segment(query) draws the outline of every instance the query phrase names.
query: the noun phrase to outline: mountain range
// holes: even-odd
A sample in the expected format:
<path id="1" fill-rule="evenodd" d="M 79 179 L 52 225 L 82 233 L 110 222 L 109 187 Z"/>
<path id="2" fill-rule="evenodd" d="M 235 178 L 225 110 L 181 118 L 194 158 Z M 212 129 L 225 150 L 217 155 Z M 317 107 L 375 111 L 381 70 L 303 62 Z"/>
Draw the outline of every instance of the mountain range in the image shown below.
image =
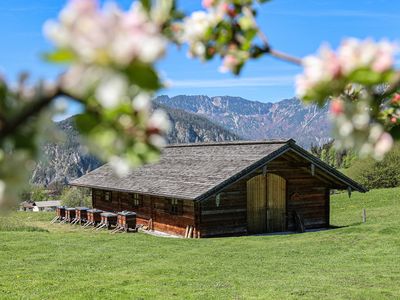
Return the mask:
<path id="1" fill-rule="evenodd" d="M 164 109 L 169 116 L 172 124 L 172 129 L 167 137 L 168 143 L 187 143 L 244 139 L 249 140 L 272 139 L 285 139 L 294 138 L 302 147 L 310 148 L 311 144 L 320 145 L 329 141 L 329 126 L 327 120 L 327 107 L 319 109 L 315 106 L 303 106 L 298 99 L 294 98 L 272 103 L 266 103 L 248 100 L 238 97 L 225 96 L 211 97 L 199 95 L 193 96 L 180 95 L 175 97 L 159 96 L 154 101 L 154 106 Z M 87 153 L 81 145 L 79 135 L 74 126 L 74 118 L 71 117 L 56 124 L 59 129 L 65 133 L 66 138 L 63 143 L 48 143 L 43 146 L 43 159 L 38 162 L 31 179 L 32 184 L 48 185 L 56 182 L 66 184 L 69 180 L 79 177 L 103 164 L 98 159 Z"/>
<path id="2" fill-rule="evenodd" d="M 57 128 L 63 132 L 65 137 L 64 142 L 48 143 L 42 146 L 42 158 L 37 164 L 31 178 L 31 183 L 38 185 L 43 185 L 47 186 L 53 183 L 67 184 L 71 179 L 77 178 L 98 167 L 103 163 L 100 160 L 88 153 L 82 145 L 79 134 L 74 125 L 74 116 L 56 123 Z M 170 119 L 172 128 L 167 136 L 167 140 L 169 144 L 182 143 L 208 142 L 210 141 L 229 141 L 241 139 L 239 136 L 203 117 L 182 110 L 171 108 L 155 103 L 153 107 L 158 107 L 164 109 L 167 113 Z"/>
<path id="3" fill-rule="evenodd" d="M 314 105 L 304 106 L 297 98 L 287 99 L 273 103 L 266 103 L 255 101 L 251 101 L 240 97 L 222 96 L 211 97 L 199 95 L 192 96 L 180 95 L 175 97 L 161 96 L 157 97 L 155 101 L 169 107 L 180 109 L 203 116 L 247 140 L 276 139 L 281 139 L 294 138 L 302 147 L 310 148 L 312 144 L 317 145 L 322 145 L 330 140 L 329 135 L 330 129 L 327 120 L 327 116 L 328 110 L 326 106 L 320 109 Z"/>

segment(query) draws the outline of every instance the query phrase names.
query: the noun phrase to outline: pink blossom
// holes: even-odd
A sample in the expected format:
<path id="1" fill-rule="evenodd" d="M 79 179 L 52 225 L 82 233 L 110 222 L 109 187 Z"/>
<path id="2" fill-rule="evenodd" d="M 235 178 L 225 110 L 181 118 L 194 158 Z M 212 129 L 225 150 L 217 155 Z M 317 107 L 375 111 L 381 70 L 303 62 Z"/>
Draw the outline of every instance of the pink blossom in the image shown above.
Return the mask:
<path id="1" fill-rule="evenodd" d="M 337 56 L 328 46 L 325 45 L 320 48 L 319 52 L 319 56 L 308 56 L 303 59 L 304 73 L 298 76 L 297 75 L 296 83 L 297 88 L 297 93 L 301 98 L 307 94 L 308 90 L 313 88 L 320 83 L 330 81 L 340 76 L 341 72 L 341 68 L 339 60 Z"/>
<path id="2" fill-rule="evenodd" d="M 202 1 L 202 5 L 204 8 L 208 8 L 207 9 L 212 7 L 215 1 L 216 0 L 204 0 Z"/>
<path id="3" fill-rule="evenodd" d="M 330 112 L 334 115 L 339 115 L 343 113 L 344 111 L 344 104 L 342 100 L 339 99 L 335 99 L 331 101 L 330 108 Z"/>
<path id="4" fill-rule="evenodd" d="M 393 145 L 393 139 L 391 135 L 389 133 L 385 132 L 379 137 L 379 138 L 375 145 L 375 149 L 374 147 L 376 157 L 379 158 L 383 158 L 384 155 L 388 152 L 389 152 Z"/>
<path id="5" fill-rule="evenodd" d="M 299 97 L 305 97 L 313 89 L 322 85 L 325 89 L 330 88 L 326 84 L 334 80 L 338 80 L 336 85 L 331 85 L 337 90 L 346 86 L 346 76 L 359 69 L 368 69 L 375 72 L 384 72 L 393 68 L 394 64 L 394 55 L 397 50 L 395 45 L 386 41 L 376 42 L 369 39 L 363 40 L 359 40 L 352 38 L 344 40 L 338 50 L 335 53 L 330 47 L 326 46 L 321 47 L 318 54 L 307 57 L 303 59 L 304 73 L 298 76 L 297 83 L 297 89 Z"/>
<path id="6" fill-rule="evenodd" d="M 372 69 L 377 72 L 384 72 L 392 68 L 394 64 L 394 52 L 396 51 L 395 47 L 391 44 L 385 41 L 380 43 L 379 44 L 379 48 L 372 66 Z"/>
<path id="7" fill-rule="evenodd" d="M 391 101 L 393 104 L 400 103 L 400 94 L 398 94 L 396 93 L 393 97 Z"/>
<path id="8" fill-rule="evenodd" d="M 238 58 L 233 55 L 229 54 L 224 57 L 222 65 L 220 68 L 221 73 L 222 72 L 226 72 L 234 70 L 239 64 L 240 62 Z"/>
<path id="9" fill-rule="evenodd" d="M 163 55 L 166 47 L 166 41 L 162 34 L 158 25 L 152 21 L 139 3 L 135 2 L 127 12 L 122 11 L 116 4 L 110 3 L 106 4 L 101 11 L 98 7 L 98 2 L 94 0 L 73 0 L 61 13 L 59 22 L 48 22 L 45 26 L 45 32 L 50 39 L 59 47 L 69 49 L 84 63 L 104 65 L 115 63 L 119 65 L 126 65 L 136 59 L 146 63 L 152 63 Z"/>
<path id="10" fill-rule="evenodd" d="M 230 9 L 230 7 L 228 3 L 224 2 L 220 4 L 219 9 L 221 11 L 225 13 L 228 13 Z"/>

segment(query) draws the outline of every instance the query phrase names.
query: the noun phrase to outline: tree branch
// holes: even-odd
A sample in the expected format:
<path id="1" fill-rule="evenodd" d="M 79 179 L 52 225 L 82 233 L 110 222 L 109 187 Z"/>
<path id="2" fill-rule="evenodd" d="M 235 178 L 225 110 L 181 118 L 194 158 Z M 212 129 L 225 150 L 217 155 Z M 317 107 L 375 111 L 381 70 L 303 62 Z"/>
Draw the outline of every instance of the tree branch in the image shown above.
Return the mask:
<path id="1" fill-rule="evenodd" d="M 378 97 L 384 98 L 389 96 L 397 91 L 400 87 L 400 72 L 397 72 L 391 84 L 389 85 L 387 89 L 385 89 L 383 93 L 376 93 L 375 96 L 380 96 Z"/>
<path id="2" fill-rule="evenodd" d="M 302 61 L 301 59 L 287 54 L 283 52 L 278 51 L 273 49 L 269 49 L 269 52 L 266 52 L 270 55 L 281 60 L 298 65 L 298 66 L 302 66 Z"/>
<path id="3" fill-rule="evenodd" d="M 58 88 L 56 91 L 39 99 L 35 102 L 23 109 L 16 117 L 5 123 L 3 128 L 0 131 L 0 137 L 3 138 L 11 134 L 20 126 L 24 123 L 31 117 L 36 114 L 37 114 L 51 103 L 57 96 L 62 95 Z"/>
<path id="4" fill-rule="evenodd" d="M 56 89 L 47 95 L 40 97 L 34 102 L 21 110 L 21 112 L 12 119 L 7 121 L 5 119 L 3 122 L 3 126 L 0 130 L 0 139 L 12 134 L 22 125 L 28 121 L 32 117 L 40 113 L 41 111 L 52 103 L 54 99 L 60 96 L 66 96 L 75 99 L 69 94 L 64 91 L 58 86 Z"/>

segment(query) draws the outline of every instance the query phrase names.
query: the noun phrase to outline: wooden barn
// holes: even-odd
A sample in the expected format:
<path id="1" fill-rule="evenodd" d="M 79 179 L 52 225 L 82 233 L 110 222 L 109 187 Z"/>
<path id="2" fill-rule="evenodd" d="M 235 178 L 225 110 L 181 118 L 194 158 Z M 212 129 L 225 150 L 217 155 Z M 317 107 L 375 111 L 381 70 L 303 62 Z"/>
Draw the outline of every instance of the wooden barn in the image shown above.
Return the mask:
<path id="1" fill-rule="evenodd" d="M 108 163 L 70 183 L 74 186 L 87 187 L 92 189 L 93 208 L 114 212 L 129 210 L 136 212 L 138 224 L 147 225 L 153 230 L 184 236 L 189 228 L 193 237 L 205 237 L 291 231 L 302 229 L 325 228 L 330 225 L 330 190 L 335 189 L 340 190 L 366 192 L 365 188 L 312 155 L 296 144 L 294 140 L 282 141 L 275 141 L 210 143 L 174 145 L 165 148 L 158 163 L 146 165 L 133 171 L 125 178 L 117 178 Z"/>

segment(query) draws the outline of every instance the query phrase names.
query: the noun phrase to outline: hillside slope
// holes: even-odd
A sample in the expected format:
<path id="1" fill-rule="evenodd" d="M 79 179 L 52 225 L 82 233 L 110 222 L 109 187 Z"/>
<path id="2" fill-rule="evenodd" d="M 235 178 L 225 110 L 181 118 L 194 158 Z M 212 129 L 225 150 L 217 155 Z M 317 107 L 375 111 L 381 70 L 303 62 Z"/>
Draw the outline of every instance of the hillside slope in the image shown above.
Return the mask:
<path id="1" fill-rule="evenodd" d="M 32 184 L 46 185 L 57 182 L 65 184 L 72 179 L 79 177 L 98 167 L 102 164 L 98 159 L 89 154 L 81 145 L 79 135 L 74 126 L 74 119 L 72 117 L 57 123 L 57 127 L 66 134 L 66 139 L 64 143 L 47 143 L 43 148 L 43 159 L 39 161 L 32 175 L 31 180 Z M 203 117 L 180 110 L 166 107 L 157 104 L 154 106 L 164 108 L 171 120 L 172 128 L 167 137 L 168 143 L 193 143 L 198 142 L 236 140 L 240 137 L 236 135 L 218 125 Z"/>

